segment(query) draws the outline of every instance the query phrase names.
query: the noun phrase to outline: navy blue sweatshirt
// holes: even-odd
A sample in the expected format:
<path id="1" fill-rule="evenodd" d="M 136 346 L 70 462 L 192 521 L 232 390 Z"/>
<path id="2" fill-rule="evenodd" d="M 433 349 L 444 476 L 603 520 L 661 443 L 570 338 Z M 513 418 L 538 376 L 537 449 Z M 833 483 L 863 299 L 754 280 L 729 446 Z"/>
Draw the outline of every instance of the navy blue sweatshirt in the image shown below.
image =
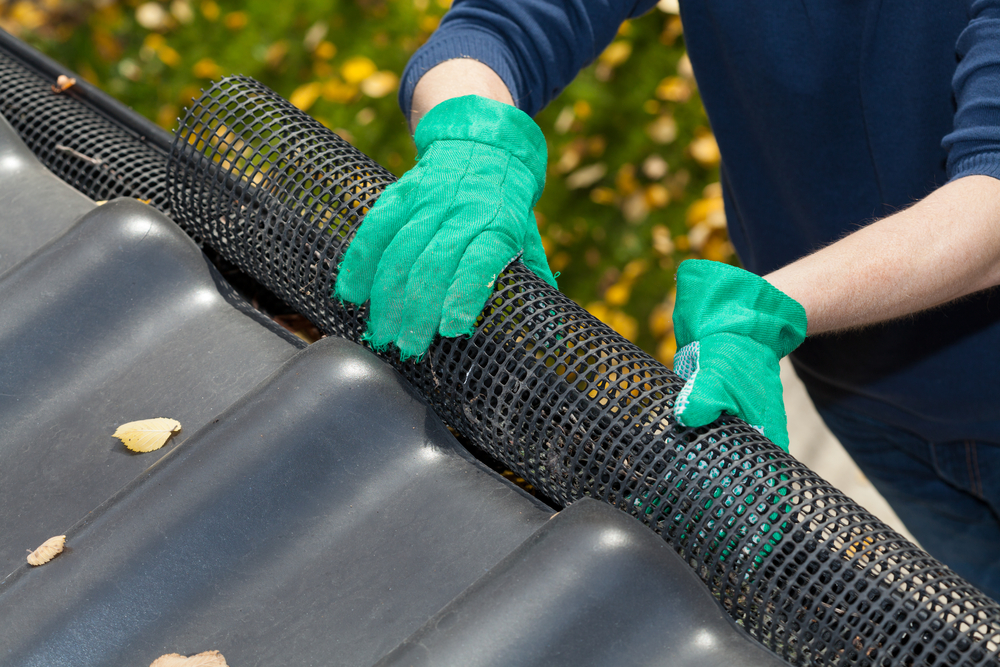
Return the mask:
<path id="1" fill-rule="evenodd" d="M 699 87 L 723 157 L 721 175 L 730 236 L 745 269 L 763 275 L 834 241 L 865 224 L 912 204 L 949 180 L 977 173 L 1000 178 L 1000 0 L 681 0 L 686 42 Z M 991 290 L 910 318 L 862 330 L 809 338 L 792 356 L 798 370 L 817 403 L 841 404 L 936 440 L 978 438 L 1000 442 L 1000 388 L 994 378 L 1000 371 L 1000 295 Z M 653 0 L 456 0 L 437 31 L 408 64 L 400 90 L 400 104 L 407 115 L 415 81 L 439 61 L 470 56 L 492 67 L 506 83 L 519 107 L 533 115 L 558 93 L 612 41 L 621 22 L 654 6 Z"/>

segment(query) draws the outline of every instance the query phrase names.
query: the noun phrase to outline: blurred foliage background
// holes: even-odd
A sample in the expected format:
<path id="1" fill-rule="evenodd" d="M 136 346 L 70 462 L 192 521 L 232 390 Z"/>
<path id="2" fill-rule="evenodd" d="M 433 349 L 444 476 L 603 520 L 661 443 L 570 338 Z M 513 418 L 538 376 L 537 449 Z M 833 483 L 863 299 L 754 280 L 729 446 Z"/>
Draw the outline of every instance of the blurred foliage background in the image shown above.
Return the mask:
<path id="1" fill-rule="evenodd" d="M 552 268 L 560 273 L 560 289 L 609 325 L 669 365 L 676 350 L 672 330 L 673 278 L 678 262 L 691 257 L 736 262 L 726 235 L 718 173 L 719 153 L 704 113 L 686 53 L 675 0 L 662 0 L 653 12 L 625 24 L 607 50 L 537 118 L 549 142 L 548 183 L 535 212 Z M 398 175 L 412 166 L 414 149 L 396 100 L 398 78 L 411 54 L 431 35 L 451 0 L 251 0 L 244 2 L 221 0 L 17 0 L 0 4 L 0 27 L 32 44 L 167 129 L 173 130 L 184 107 L 209 81 L 230 74 L 246 74 L 264 82 Z"/>

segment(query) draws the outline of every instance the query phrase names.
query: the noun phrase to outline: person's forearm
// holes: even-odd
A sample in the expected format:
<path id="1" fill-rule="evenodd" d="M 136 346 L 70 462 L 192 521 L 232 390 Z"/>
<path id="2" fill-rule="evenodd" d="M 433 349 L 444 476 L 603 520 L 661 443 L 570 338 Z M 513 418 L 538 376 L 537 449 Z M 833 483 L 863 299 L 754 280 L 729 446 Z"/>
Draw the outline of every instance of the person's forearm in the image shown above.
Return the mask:
<path id="1" fill-rule="evenodd" d="M 411 112 L 409 120 L 411 132 L 415 129 L 423 115 L 439 103 L 452 98 L 468 95 L 477 95 L 511 105 L 515 104 L 512 95 L 502 80 L 490 67 L 473 59 L 462 58 L 444 61 L 431 69 L 421 77 L 414 89 Z"/>
<path id="2" fill-rule="evenodd" d="M 807 314 L 809 335 L 862 326 L 918 312 L 1000 283 L 1000 181 L 987 176 L 968 176 L 949 183 L 907 209 L 871 224 L 835 243 L 766 276 L 766 280 L 802 304 Z"/>

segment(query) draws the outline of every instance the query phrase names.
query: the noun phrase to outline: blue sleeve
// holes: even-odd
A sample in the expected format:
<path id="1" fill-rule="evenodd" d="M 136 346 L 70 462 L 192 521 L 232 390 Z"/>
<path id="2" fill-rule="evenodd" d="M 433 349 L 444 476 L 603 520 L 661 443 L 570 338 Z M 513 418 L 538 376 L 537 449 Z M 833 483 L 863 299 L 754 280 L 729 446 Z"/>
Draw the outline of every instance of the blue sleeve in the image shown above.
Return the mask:
<path id="1" fill-rule="evenodd" d="M 518 107 L 533 116 L 568 85 L 581 69 L 593 61 L 614 38 L 621 23 L 652 8 L 657 0 L 454 0 L 453 4 L 428 42 L 415 53 L 404 70 L 399 91 L 399 102 L 405 116 L 409 117 L 411 100 L 417 81 L 431 68 L 443 61 L 456 58 L 471 58 L 486 64 L 498 74 L 510 91 Z"/>
<path id="2" fill-rule="evenodd" d="M 970 21 L 959 37 L 957 44 L 958 65 L 953 80 L 953 89 L 957 106 L 955 114 L 953 131 L 944 138 L 942 144 L 948 152 L 947 171 L 950 180 L 974 174 L 1000 177 L 1000 0 L 975 0 L 970 10 Z"/>

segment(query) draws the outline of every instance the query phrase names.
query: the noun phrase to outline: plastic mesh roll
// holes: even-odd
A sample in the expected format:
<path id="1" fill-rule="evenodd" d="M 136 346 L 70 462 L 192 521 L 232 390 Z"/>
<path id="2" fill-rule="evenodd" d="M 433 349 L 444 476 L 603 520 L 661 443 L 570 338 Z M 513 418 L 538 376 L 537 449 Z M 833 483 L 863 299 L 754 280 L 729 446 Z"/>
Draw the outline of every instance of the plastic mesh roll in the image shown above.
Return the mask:
<path id="1" fill-rule="evenodd" d="M 82 82 L 59 93 L 53 91 L 54 75 L 47 77 L 38 71 L 27 68 L 10 54 L 0 51 L 0 112 L 47 168 L 69 184 L 97 201 L 123 197 L 140 198 L 167 212 L 166 179 L 166 150 L 147 142 L 144 137 L 112 121 L 96 109 L 81 102 L 86 93 Z M 0 45 L 15 44 L 14 40 L 0 30 Z"/>
<path id="2" fill-rule="evenodd" d="M 472 339 L 438 341 L 422 365 L 394 363 L 455 428 L 561 504 L 585 496 L 604 499 L 645 522 L 685 558 L 736 622 L 760 642 L 795 665 L 997 665 L 1000 608 L 964 580 L 895 533 L 737 419 L 724 419 L 703 429 L 680 429 L 669 415 L 680 384 L 672 373 L 516 264 L 498 280 L 497 290 Z M 174 214 L 180 224 L 310 317 L 323 331 L 357 340 L 362 314 L 329 299 L 337 262 L 363 215 L 393 176 L 261 85 L 239 77 L 221 82 L 200 99 L 183 122 L 170 171 L 171 199 L 187 208 Z M 139 197 L 168 213 L 166 153 L 136 130 L 137 119 L 102 107 L 80 91 L 51 92 L 54 65 L 0 32 L 0 110 L 48 168 L 92 198 Z"/>
<path id="3" fill-rule="evenodd" d="M 670 415 L 682 382 L 670 371 L 515 262 L 500 278 L 471 338 L 437 340 L 422 363 L 401 362 L 391 354 L 383 355 L 420 391 L 450 425 L 558 503 L 567 504 L 583 496 L 601 499 L 636 517 L 665 539 L 691 566 L 728 613 L 749 634 L 784 659 L 797 665 L 998 665 L 1000 607 L 938 561 L 900 536 L 739 419 L 725 417 L 707 427 L 692 429 L 679 426 Z M 330 297 L 339 262 L 362 218 L 394 176 L 258 82 L 237 76 L 216 84 L 193 105 L 179 129 L 168 171 L 170 203 L 177 221 L 311 319 L 324 332 L 358 341 L 365 313 Z"/>

